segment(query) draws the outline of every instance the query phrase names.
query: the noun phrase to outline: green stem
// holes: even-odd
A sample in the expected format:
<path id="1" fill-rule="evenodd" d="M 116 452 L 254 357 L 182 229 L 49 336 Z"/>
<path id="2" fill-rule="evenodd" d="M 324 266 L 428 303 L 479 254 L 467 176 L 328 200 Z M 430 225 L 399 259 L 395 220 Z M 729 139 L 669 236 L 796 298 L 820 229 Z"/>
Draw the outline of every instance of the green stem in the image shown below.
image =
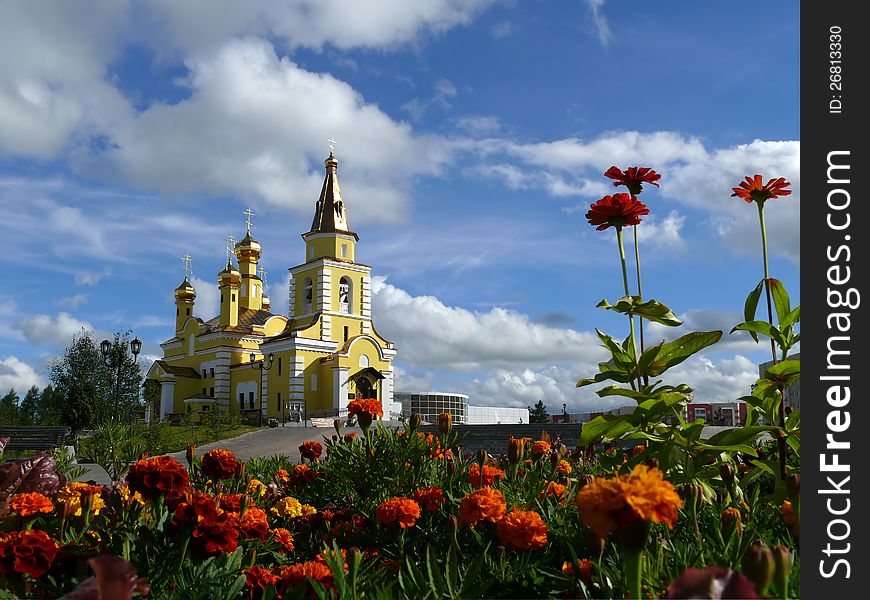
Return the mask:
<path id="1" fill-rule="evenodd" d="M 762 240 L 765 291 L 766 295 L 768 318 L 768 323 L 773 327 L 772 305 L 769 278 L 766 232 L 766 228 L 764 216 L 764 202 L 756 202 L 758 207 Z M 787 473 L 786 466 L 786 441 L 784 436 L 780 435 L 778 441 L 778 448 L 780 467 L 780 477 L 784 481 Z M 780 389 L 781 393 L 778 418 L 778 424 L 780 428 L 784 430 L 785 426 L 784 403 L 784 390 Z M 770 340 L 773 363 L 777 364 L 776 346 L 772 337 Z"/>
<path id="2" fill-rule="evenodd" d="M 643 300 L 643 296 L 641 274 L 641 266 L 639 252 L 638 229 L 639 225 L 635 225 L 633 228 L 633 236 L 636 265 L 636 274 L 638 289 L 638 298 L 641 303 Z M 642 355 L 645 348 L 643 318 L 639 316 L 639 328 L 640 354 Z M 644 376 L 644 385 L 648 385 L 648 376 Z"/>
<path id="3" fill-rule="evenodd" d="M 637 599 L 642 599 L 641 574 L 641 566 L 642 550 L 637 551 L 623 551 L 623 560 L 625 568 L 626 582 L 630 598 Z"/>
<path id="4" fill-rule="evenodd" d="M 621 264 L 625 295 L 630 296 L 627 272 L 626 260 L 622 232 L 622 226 L 616 226 L 616 231 Z M 635 361 L 635 366 L 637 363 L 637 350 L 635 344 L 635 332 L 633 316 L 630 312 L 628 315 L 630 326 L 630 335 Z M 637 389 L 633 381 L 630 381 L 633 390 Z"/>

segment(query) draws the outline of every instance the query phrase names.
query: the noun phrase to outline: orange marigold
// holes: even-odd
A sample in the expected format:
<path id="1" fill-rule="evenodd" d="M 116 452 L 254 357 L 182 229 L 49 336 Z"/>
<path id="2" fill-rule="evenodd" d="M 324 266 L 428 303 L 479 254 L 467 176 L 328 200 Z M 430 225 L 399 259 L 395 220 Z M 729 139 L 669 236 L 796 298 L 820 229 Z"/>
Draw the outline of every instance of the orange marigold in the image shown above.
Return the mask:
<path id="1" fill-rule="evenodd" d="M 250 588 L 250 597 L 253 599 L 258 598 L 262 598 L 267 587 L 276 585 L 281 579 L 278 575 L 274 574 L 270 571 L 258 565 L 254 565 L 244 571 L 246 578 L 246 585 Z"/>
<path id="2" fill-rule="evenodd" d="M 569 475 L 572 471 L 572 467 L 568 461 L 564 460 L 560 460 L 556 468 L 557 473 L 565 476 Z"/>
<path id="3" fill-rule="evenodd" d="M 407 498 L 395 497 L 380 504 L 377 509 L 376 514 L 377 523 L 388 524 L 397 522 L 401 528 L 412 527 L 421 514 L 420 507 L 415 501 Z"/>
<path id="4" fill-rule="evenodd" d="M 207 477 L 215 479 L 228 479 L 233 477 L 239 467 L 239 462 L 233 452 L 225 449 L 216 448 L 204 453 L 201 459 L 201 467 L 202 471 Z"/>
<path id="5" fill-rule="evenodd" d="M 634 467 L 631 473 L 607 479 L 598 478 L 583 487 L 577 495 L 576 500 L 582 522 L 593 530 L 600 539 L 606 538 L 612 531 L 628 527 L 642 521 L 665 522 L 670 529 L 674 526 L 682 501 L 671 483 L 665 480 L 661 471 L 641 464 Z"/>
<path id="6" fill-rule="evenodd" d="M 548 528 L 536 511 L 513 510 L 498 523 L 496 532 L 499 540 L 508 550 L 526 550 L 543 548 L 547 543 Z"/>
<path id="7" fill-rule="evenodd" d="M 480 521 L 487 521 L 496 523 L 502 519 L 506 512 L 506 502 L 501 492 L 491 487 L 484 487 L 468 494 L 461 500 L 459 508 L 459 523 L 473 527 Z"/>
<path id="8" fill-rule="evenodd" d="M 547 481 L 545 487 L 537 496 L 538 498 L 555 497 L 563 502 L 567 494 L 567 486 L 551 481 Z"/>
<path id="9" fill-rule="evenodd" d="M 540 456 L 541 455 L 549 454 L 551 450 L 551 446 L 549 442 L 540 440 L 534 442 L 531 448 L 531 452 L 536 455 Z"/>
<path id="10" fill-rule="evenodd" d="M 169 493 L 178 493 L 188 485 L 189 481 L 188 473 L 181 463 L 168 456 L 155 456 L 157 457 L 143 459 L 132 464 L 126 477 L 129 488 L 134 492 L 139 492 L 144 498 L 152 498 Z"/>
<path id="11" fill-rule="evenodd" d="M 325 549 L 315 557 L 314 561 L 329 566 L 327 562 L 327 558 L 339 558 L 335 555 L 334 550 L 329 549 Z M 349 567 L 347 560 L 347 549 L 340 549 L 340 558 L 341 556 L 340 564 L 343 564 L 344 571 L 348 573 Z"/>
<path id="12" fill-rule="evenodd" d="M 238 527 L 240 531 L 246 538 L 257 539 L 264 541 L 268 538 L 269 532 L 267 517 L 266 513 L 261 509 L 255 506 L 249 506 L 239 520 Z"/>
<path id="13" fill-rule="evenodd" d="M 383 418 L 383 410 L 381 402 L 375 399 L 356 399 L 348 402 L 348 417 L 357 416 L 364 412 L 369 414 L 373 418 Z"/>
<path id="14" fill-rule="evenodd" d="M 42 513 L 50 513 L 54 510 L 54 505 L 48 497 L 38 492 L 31 492 L 13 495 L 9 504 L 12 511 L 19 513 L 21 517 L 25 518 Z"/>
<path id="15" fill-rule="evenodd" d="M 797 522 L 794 514 L 793 509 L 792 503 L 788 500 L 784 500 L 780 508 L 780 514 L 784 522 L 788 525 L 793 525 Z"/>
<path id="16" fill-rule="evenodd" d="M 302 443 L 299 447 L 300 454 L 302 458 L 314 461 L 319 460 L 322 454 L 323 449 L 321 444 L 316 441 L 307 441 Z"/>
<path id="17" fill-rule="evenodd" d="M 414 492 L 412 497 L 418 504 L 422 506 L 428 511 L 435 511 L 439 509 L 440 505 L 445 503 L 445 499 L 442 490 L 436 486 L 433 486 L 421 489 Z"/>
<path id="18" fill-rule="evenodd" d="M 498 479 L 503 479 L 505 476 L 505 471 L 489 465 L 484 465 L 482 473 L 479 464 L 475 463 L 469 469 L 468 482 L 477 487 L 490 486 Z"/>
<path id="19" fill-rule="evenodd" d="M 578 559 L 578 561 L 573 565 L 567 561 L 563 562 L 562 571 L 565 575 L 572 577 L 578 572 L 581 581 L 588 585 L 591 584 L 591 575 L 593 564 L 589 559 Z M 575 564 L 577 568 L 575 570 Z"/>
<path id="20" fill-rule="evenodd" d="M 35 579 L 40 577 L 48 571 L 58 551 L 57 543 L 44 532 L 36 530 L 27 530 L 25 531 L 17 531 L 4 535 L 0 535 L 0 574 L 7 573 L 18 573 L 27 574 Z"/>
<path id="21" fill-rule="evenodd" d="M 292 565 L 281 566 L 278 572 L 283 587 L 288 590 L 291 590 L 301 583 L 306 582 L 309 578 L 325 587 L 330 588 L 334 587 L 333 575 L 331 569 L 323 563 L 312 560 Z"/>
<path id="22" fill-rule="evenodd" d="M 282 547 L 282 553 L 285 552 L 293 551 L 295 547 L 294 539 L 290 531 L 284 528 L 277 528 L 271 531 L 274 541 Z"/>

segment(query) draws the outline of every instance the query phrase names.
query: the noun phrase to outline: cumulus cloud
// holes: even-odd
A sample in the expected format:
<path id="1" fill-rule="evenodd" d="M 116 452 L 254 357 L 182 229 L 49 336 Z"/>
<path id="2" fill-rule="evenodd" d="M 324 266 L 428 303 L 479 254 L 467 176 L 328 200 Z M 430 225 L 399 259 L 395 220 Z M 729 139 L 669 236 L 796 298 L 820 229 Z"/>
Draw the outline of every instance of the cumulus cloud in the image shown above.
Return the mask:
<path id="1" fill-rule="evenodd" d="M 679 327 L 668 327 L 660 324 L 645 322 L 645 333 L 648 346 L 663 341 L 670 341 L 691 331 L 722 331 L 723 335 L 718 343 L 705 349 L 703 353 L 720 352 L 734 352 L 751 353 L 760 349 L 764 350 L 764 346 L 758 345 L 747 332 L 737 331 L 732 334 L 729 333 L 732 328 L 744 320 L 741 313 L 732 310 L 710 309 L 691 309 L 677 316 L 683 321 L 683 325 Z"/>
<path id="2" fill-rule="evenodd" d="M 78 307 L 87 302 L 89 298 L 89 294 L 75 294 L 75 295 L 59 299 L 57 302 L 58 305 L 72 309 L 78 308 Z"/>
<path id="3" fill-rule="evenodd" d="M 684 382 L 694 389 L 694 402 L 729 402 L 751 393 L 751 386 L 758 378 L 758 365 L 745 356 L 738 354 L 733 357 L 714 360 L 705 356 L 693 356 L 671 370 L 666 374 L 669 381 Z"/>
<path id="4" fill-rule="evenodd" d="M 31 344 L 49 347 L 55 349 L 62 349 L 68 346 L 72 339 L 84 330 L 93 331 L 93 327 L 90 323 L 76 319 L 66 312 L 61 312 L 54 316 L 43 314 L 39 314 L 23 317 L 13 326 L 20 331 Z"/>
<path id="5" fill-rule="evenodd" d="M 604 356 L 596 336 L 592 334 L 557 328 L 533 322 L 524 314 L 498 307 L 486 312 L 473 312 L 462 308 L 448 306 L 433 296 L 414 296 L 376 277 L 373 281 L 373 312 L 378 315 L 378 330 L 400 348 L 402 361 L 414 367 L 437 368 L 465 371 L 487 367 L 541 367 L 557 362 L 595 362 Z"/>
<path id="6" fill-rule="evenodd" d="M 194 306 L 194 315 L 206 321 L 207 321 L 219 315 L 220 303 L 220 293 L 216 281 L 208 281 L 195 276 L 189 280 L 195 289 L 197 294 Z"/>
<path id="7" fill-rule="evenodd" d="M 5 394 L 8 390 L 14 388 L 18 393 L 21 398 L 33 385 L 43 387 L 45 384 L 44 380 L 32 367 L 15 356 L 8 356 L 0 360 L 0 394 Z"/>
<path id="8" fill-rule="evenodd" d="M 394 387 L 395 391 L 400 392 L 418 392 L 435 391 L 432 387 L 434 378 L 434 374 L 430 371 L 423 369 L 407 369 L 395 363 L 393 367 Z"/>

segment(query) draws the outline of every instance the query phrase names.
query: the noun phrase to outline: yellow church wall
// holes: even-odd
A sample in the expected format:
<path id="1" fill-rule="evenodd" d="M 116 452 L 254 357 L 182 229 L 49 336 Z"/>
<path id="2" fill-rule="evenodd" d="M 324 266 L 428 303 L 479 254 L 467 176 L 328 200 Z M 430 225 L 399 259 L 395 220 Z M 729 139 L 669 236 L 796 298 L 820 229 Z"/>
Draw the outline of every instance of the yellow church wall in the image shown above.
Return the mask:
<path id="1" fill-rule="evenodd" d="M 319 258 L 334 258 L 351 261 L 355 261 L 355 239 L 351 235 L 333 234 L 316 234 L 306 239 L 306 260 L 309 261 Z"/>

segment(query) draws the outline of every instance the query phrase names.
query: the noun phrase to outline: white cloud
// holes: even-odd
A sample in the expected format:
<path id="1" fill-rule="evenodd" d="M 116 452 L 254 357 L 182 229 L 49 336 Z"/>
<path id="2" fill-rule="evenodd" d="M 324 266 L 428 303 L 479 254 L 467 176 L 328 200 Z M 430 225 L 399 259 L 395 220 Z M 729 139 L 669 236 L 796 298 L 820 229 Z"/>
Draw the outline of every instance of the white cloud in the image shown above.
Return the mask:
<path id="1" fill-rule="evenodd" d="M 15 356 L 8 356 L 5 358 L 0 359 L 0 394 L 5 394 L 9 389 L 13 388 L 19 393 L 19 397 L 23 397 L 26 392 L 33 386 L 43 387 L 45 384 L 44 380 L 32 367 Z"/>
<path id="2" fill-rule="evenodd" d="M 74 281 L 77 286 L 94 286 L 108 274 L 106 273 L 98 273 L 91 271 L 87 271 L 76 273 L 74 277 Z"/>
<path id="3" fill-rule="evenodd" d="M 67 347 L 74 337 L 82 332 L 82 330 L 95 331 L 90 323 L 76 319 L 66 312 L 61 312 L 55 317 L 44 314 L 39 314 L 22 317 L 13 327 L 20 331 L 31 344 L 50 347 L 56 349 L 62 349 Z"/>
<path id="4" fill-rule="evenodd" d="M 684 382 L 694 389 L 694 402 L 728 402 L 751 393 L 750 387 L 758 378 L 758 365 L 739 353 L 733 357 L 714 360 L 704 356 L 693 356 L 666 373 L 667 382 Z"/>
<path id="5" fill-rule="evenodd" d="M 596 28 L 600 43 L 604 46 L 608 45 L 612 36 L 608 23 L 602 11 L 606 0 L 585 0 L 590 11 L 594 24 Z"/>
<path id="6" fill-rule="evenodd" d="M 748 333 L 740 331 L 729 334 L 730 330 L 744 320 L 738 311 L 714 309 L 691 309 L 677 316 L 683 321 L 683 325 L 676 327 L 669 327 L 655 323 L 645 322 L 645 335 L 648 347 L 663 341 L 670 341 L 692 331 L 722 331 L 723 335 L 719 342 L 705 349 L 703 353 L 707 354 L 713 352 L 735 352 L 750 353 L 760 350 L 764 350 L 764 346 L 756 344 Z"/>
<path id="7" fill-rule="evenodd" d="M 395 363 L 393 367 L 394 383 L 394 390 L 400 392 L 418 392 L 435 391 L 432 387 L 434 379 L 434 374 L 430 371 L 422 369 L 406 369 Z"/>
<path id="8" fill-rule="evenodd" d="M 78 294 L 71 296 L 62 298 L 57 301 L 58 306 L 66 307 L 70 309 L 75 309 L 87 302 L 89 298 L 89 294 Z"/>
<path id="9" fill-rule="evenodd" d="M 515 25 L 509 21 L 503 21 L 498 23 L 497 23 L 490 28 L 491 33 L 495 39 L 501 39 L 508 36 L 513 33 L 516 29 Z"/>
<path id="10" fill-rule="evenodd" d="M 190 281 L 195 289 L 197 294 L 194 306 L 194 315 L 206 321 L 207 321 L 219 315 L 220 299 L 220 293 L 216 281 L 207 281 L 198 277 L 192 276 Z"/>
<path id="11" fill-rule="evenodd" d="M 472 312 L 463 308 L 447 306 L 433 296 L 412 296 L 379 278 L 373 278 L 373 311 L 377 316 L 378 330 L 398 346 L 402 361 L 416 368 L 441 368 L 458 371 L 498 367 L 539 367 L 561 362 L 592 363 L 604 357 L 597 338 L 592 334 L 557 328 L 533 322 L 524 314 L 498 307 L 486 312 Z"/>

